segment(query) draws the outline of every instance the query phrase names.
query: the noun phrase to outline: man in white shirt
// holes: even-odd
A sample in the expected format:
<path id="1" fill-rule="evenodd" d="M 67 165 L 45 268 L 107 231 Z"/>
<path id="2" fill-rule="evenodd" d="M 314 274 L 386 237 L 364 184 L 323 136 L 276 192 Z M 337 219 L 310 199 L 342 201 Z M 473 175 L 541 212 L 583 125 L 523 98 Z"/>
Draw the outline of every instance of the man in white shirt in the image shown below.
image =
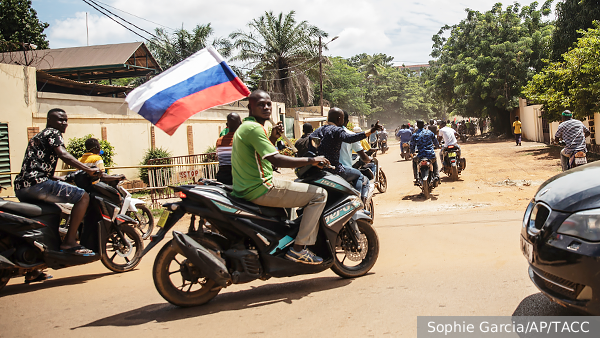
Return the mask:
<path id="1" fill-rule="evenodd" d="M 368 179 L 359 170 L 352 167 L 352 151 L 356 152 L 366 162 L 367 158 L 370 163 L 370 158 L 364 154 L 364 150 L 360 141 L 352 143 L 342 143 L 340 150 L 339 160 L 340 164 L 344 167 L 345 173 L 344 179 L 353 184 L 355 189 L 361 193 L 361 197 L 364 201 L 368 192 Z M 347 133 L 354 134 L 354 132 L 347 129 L 346 126 L 349 120 L 349 116 L 347 112 L 344 111 L 344 124 L 343 128 Z"/>
<path id="2" fill-rule="evenodd" d="M 451 145 L 455 146 L 457 150 L 456 152 L 459 159 L 461 156 L 461 151 L 456 138 L 455 134 L 457 133 L 455 129 L 448 127 L 446 121 L 441 121 L 440 125 L 439 136 L 443 137 L 444 146 L 442 150 L 439 155 L 443 164 L 443 155 L 447 147 Z"/>

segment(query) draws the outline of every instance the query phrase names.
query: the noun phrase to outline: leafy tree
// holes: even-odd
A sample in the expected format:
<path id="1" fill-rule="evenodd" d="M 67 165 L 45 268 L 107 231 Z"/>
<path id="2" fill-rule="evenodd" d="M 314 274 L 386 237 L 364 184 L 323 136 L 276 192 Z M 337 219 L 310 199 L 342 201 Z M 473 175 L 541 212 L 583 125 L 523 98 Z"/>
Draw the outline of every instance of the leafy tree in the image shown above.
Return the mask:
<path id="1" fill-rule="evenodd" d="M 32 2 L 29 0 L 0 0 L 0 51 L 24 50 L 23 42 L 36 45 L 38 49 L 47 49 L 49 44 L 43 31 L 49 26 L 48 23 L 40 22 L 37 16 L 37 12 L 32 8 Z"/>
<path id="2" fill-rule="evenodd" d="M 281 13 L 277 15 L 270 11 L 248 23 L 249 32 L 237 31 L 230 35 L 234 48 L 238 50 L 238 54 L 231 59 L 233 60 L 245 62 L 251 67 L 250 74 L 257 73 L 261 75 L 258 88 L 271 92 L 284 94 L 286 106 L 293 107 L 298 106 L 298 96 L 304 105 L 308 105 L 312 103 L 314 95 L 313 88 L 308 72 L 317 70 L 319 45 L 318 40 L 319 36 L 326 37 L 327 33 L 305 21 L 298 23 L 295 19 L 295 12 L 291 11 L 285 15 Z"/>
<path id="3" fill-rule="evenodd" d="M 350 65 L 357 68 L 360 72 L 364 73 L 365 77 L 376 75 L 379 75 L 379 70 L 386 67 L 392 67 L 392 62 L 394 58 L 381 53 L 370 55 L 364 53 L 351 57 L 348 61 Z"/>
<path id="4" fill-rule="evenodd" d="M 550 56 L 551 36 L 553 25 L 542 18 L 550 14 L 552 0 L 548 0 L 537 10 L 538 3 L 534 2 L 529 6 L 522 7 L 517 2 L 503 10 L 499 2 L 489 11 L 483 13 L 467 9 L 467 18 L 453 26 L 445 26 L 433 38 L 434 42 L 432 56 L 436 59 L 433 63 L 435 78 L 430 82 L 435 88 L 436 97 L 444 100 L 450 112 L 470 117 L 490 117 L 494 129 L 503 132 L 508 132 L 510 124 L 509 117 L 510 111 L 518 106 L 518 99 L 522 89 L 537 71 L 543 68 L 543 60 Z"/>
<path id="5" fill-rule="evenodd" d="M 67 142 L 66 150 L 73 155 L 77 159 L 81 158 L 85 152 L 85 141 L 89 139 L 94 137 L 91 133 L 82 137 L 69 139 L 68 144 Z M 100 149 L 104 152 L 100 156 L 102 157 L 105 167 L 110 167 L 115 165 L 113 157 L 117 154 L 114 152 L 114 148 L 108 141 L 104 140 L 99 140 L 100 144 Z"/>
<path id="6" fill-rule="evenodd" d="M 577 41 L 581 36 L 582 32 L 589 28 L 593 28 L 593 20 L 600 20 L 600 0 L 565 0 L 557 3 L 556 8 L 556 15 L 555 30 L 552 39 L 552 60 L 557 61 L 561 60 L 561 55 L 567 52 Z"/>
<path id="7" fill-rule="evenodd" d="M 210 37 L 214 32 L 209 22 L 207 25 L 198 25 L 190 32 L 182 28 L 177 30 L 171 35 L 164 28 L 156 28 L 155 32 L 156 38 L 152 38 L 148 43 L 148 47 L 161 67 L 165 70 L 173 66 L 202 49 L 210 45 L 214 46 L 223 57 L 229 57 L 231 53 L 231 44 L 228 39 L 219 38 L 209 41 Z"/>
<path id="8" fill-rule="evenodd" d="M 355 67 L 350 66 L 348 61 L 340 57 L 330 58 L 331 63 L 324 68 L 324 99 L 328 100 L 333 105 L 341 108 L 353 114 L 369 115 L 371 109 L 365 100 L 366 88 L 362 86 L 364 79 L 361 73 L 359 73 Z M 316 89 L 319 84 L 315 84 Z"/>
<path id="9" fill-rule="evenodd" d="M 545 113 L 549 120 L 555 121 L 560 119 L 560 113 L 566 109 L 571 110 L 576 118 L 582 119 L 600 110 L 600 58 L 600 24 L 596 23 L 596 28 L 578 32 L 583 35 L 577 42 L 574 48 L 562 55 L 564 61 L 552 62 L 540 73 L 535 76 L 524 89 L 524 95 L 533 102 L 543 105 Z"/>

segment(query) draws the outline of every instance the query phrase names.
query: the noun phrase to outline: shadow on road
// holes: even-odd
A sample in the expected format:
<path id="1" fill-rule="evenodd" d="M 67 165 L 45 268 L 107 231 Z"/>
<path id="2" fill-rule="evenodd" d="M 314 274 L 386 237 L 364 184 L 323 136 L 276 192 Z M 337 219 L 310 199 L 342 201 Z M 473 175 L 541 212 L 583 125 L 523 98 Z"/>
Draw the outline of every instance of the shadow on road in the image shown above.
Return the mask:
<path id="1" fill-rule="evenodd" d="M 524 156 L 527 155 L 535 156 L 538 160 L 560 160 L 560 152 L 562 148 L 555 146 L 548 146 L 539 148 L 531 149 L 526 148 L 522 150 L 518 150 L 517 153 Z"/>
<path id="2" fill-rule="evenodd" d="M 423 202 L 427 200 L 423 194 L 421 193 L 414 195 L 406 195 L 401 199 L 404 200 L 408 200 L 416 202 Z M 433 195 L 432 194 L 430 199 L 434 201 L 438 199 L 437 196 Z"/>
<path id="3" fill-rule="evenodd" d="M 447 176 L 443 177 L 441 177 L 441 182 L 443 183 L 460 182 L 464 182 L 464 180 L 459 176 L 460 177 L 456 180 L 453 180 L 451 177 Z"/>
<path id="4" fill-rule="evenodd" d="M 524 298 L 513 313 L 512 316 L 578 316 L 582 314 L 577 311 L 565 308 L 551 301 L 541 293 L 537 293 Z"/>
<path id="5" fill-rule="evenodd" d="M 346 286 L 353 280 L 334 277 L 320 277 L 306 280 L 273 284 L 271 283 L 245 290 L 218 295 L 214 300 L 205 305 L 191 308 L 180 308 L 167 303 L 150 304 L 143 307 L 104 318 L 95 321 L 72 329 L 87 327 L 118 326 L 124 326 L 139 325 L 154 321 L 159 322 L 169 322 L 182 319 L 198 317 L 219 312 L 240 310 L 284 302 L 290 304 L 295 300 L 301 299 L 315 292 L 330 290 Z"/>
<path id="6" fill-rule="evenodd" d="M 56 287 L 78 284 L 82 284 L 95 279 L 114 274 L 113 272 L 107 272 L 103 273 L 83 275 L 63 278 L 51 279 L 39 283 L 25 284 L 18 284 L 8 285 L 4 288 L 0 294 L 0 297 L 17 294 L 22 294 L 41 290 Z M 23 279 L 24 281 L 24 277 L 17 277 Z"/>

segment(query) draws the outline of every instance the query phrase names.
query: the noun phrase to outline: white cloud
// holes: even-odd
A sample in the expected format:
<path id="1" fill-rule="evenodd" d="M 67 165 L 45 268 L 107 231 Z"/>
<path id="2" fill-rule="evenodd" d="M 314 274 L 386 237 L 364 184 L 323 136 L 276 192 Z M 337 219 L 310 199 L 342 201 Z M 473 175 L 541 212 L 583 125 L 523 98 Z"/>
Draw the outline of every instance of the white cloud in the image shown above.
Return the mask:
<path id="1" fill-rule="evenodd" d="M 249 21 L 270 10 L 276 13 L 295 10 L 297 21 L 305 20 L 329 33 L 331 37 L 339 35 L 339 39 L 330 44 L 328 54 L 348 57 L 361 53 L 384 53 L 408 64 L 429 61 L 432 43 L 431 38 L 445 24 L 455 24 L 465 17 L 464 9 L 468 7 L 480 11 L 489 10 L 499 0 L 472 0 L 450 1 L 433 0 L 411 1 L 383 0 L 300 0 L 290 1 L 258 0 L 251 2 L 244 0 L 227 0 L 218 2 L 201 0 L 102 0 L 112 6 L 170 27 L 191 29 L 197 24 L 211 23 L 215 31 L 215 37 L 225 37 L 235 30 L 246 30 Z M 85 45 L 85 13 L 74 13 L 71 18 L 55 22 L 49 29 L 49 39 L 52 48 Z M 139 41 L 139 38 L 97 12 L 90 7 L 90 44 L 100 44 Z M 149 31 L 153 31 L 155 25 L 138 19 L 106 7 Z"/>

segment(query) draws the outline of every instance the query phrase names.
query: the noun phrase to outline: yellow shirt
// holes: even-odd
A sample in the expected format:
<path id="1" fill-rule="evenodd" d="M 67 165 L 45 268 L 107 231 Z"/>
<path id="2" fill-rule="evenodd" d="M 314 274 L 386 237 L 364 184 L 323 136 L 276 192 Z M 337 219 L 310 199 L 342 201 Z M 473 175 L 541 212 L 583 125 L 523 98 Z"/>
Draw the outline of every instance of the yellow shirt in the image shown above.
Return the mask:
<path id="1" fill-rule="evenodd" d="M 104 172 L 105 169 L 103 161 L 101 156 L 93 153 L 84 153 L 84 154 L 79 160 L 80 162 L 85 164 L 91 167 L 94 166 Z"/>
<path id="2" fill-rule="evenodd" d="M 370 145 L 366 138 L 360 141 L 362 147 L 365 152 L 371 149 Z"/>
<path id="3" fill-rule="evenodd" d="M 513 123 L 514 133 L 517 134 L 521 134 L 521 123 L 520 121 L 516 121 Z"/>

